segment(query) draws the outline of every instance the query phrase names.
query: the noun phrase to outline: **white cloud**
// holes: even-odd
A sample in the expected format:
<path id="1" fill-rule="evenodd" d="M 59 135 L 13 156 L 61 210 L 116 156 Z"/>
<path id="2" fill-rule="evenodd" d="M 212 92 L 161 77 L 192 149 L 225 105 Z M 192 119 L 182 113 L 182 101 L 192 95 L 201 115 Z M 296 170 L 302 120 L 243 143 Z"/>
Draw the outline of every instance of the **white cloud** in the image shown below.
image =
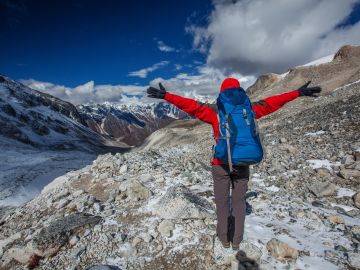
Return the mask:
<path id="1" fill-rule="evenodd" d="M 150 84 L 156 87 L 160 81 L 162 82 L 167 91 L 190 98 L 193 98 L 202 101 L 207 101 L 214 100 L 217 96 L 219 92 L 220 88 L 222 82 L 227 76 L 232 77 L 239 79 L 242 87 L 246 88 L 255 82 L 256 78 L 253 76 L 242 76 L 241 74 L 235 73 L 226 74 L 219 69 L 209 67 L 205 65 L 197 68 L 197 74 L 193 75 L 185 73 L 179 73 L 176 77 L 166 80 L 162 78 L 157 78 L 151 81 Z"/>
<path id="2" fill-rule="evenodd" d="M 165 44 L 163 41 L 159 40 L 157 42 L 158 45 L 158 49 L 163 52 L 174 52 L 174 51 L 178 52 L 179 50 L 176 49 Z"/>
<path id="3" fill-rule="evenodd" d="M 90 81 L 82 85 L 72 88 L 60 85 L 56 85 L 51 83 L 38 81 L 31 79 L 29 80 L 21 80 L 22 83 L 34 89 L 47 93 L 64 100 L 70 102 L 74 104 L 97 103 L 102 103 L 106 101 L 113 102 L 119 102 L 123 103 L 136 102 L 142 97 L 145 92 L 146 88 L 145 86 L 129 85 L 95 85 L 93 81 Z"/>
<path id="4" fill-rule="evenodd" d="M 155 64 L 149 67 L 145 68 L 135 71 L 129 73 L 128 76 L 130 76 L 142 78 L 146 78 L 150 72 L 152 72 L 169 64 L 169 61 L 162 61 L 160 62 Z"/>
<path id="5" fill-rule="evenodd" d="M 93 80 L 73 88 L 30 79 L 28 80 L 21 80 L 22 83 L 32 88 L 70 102 L 74 104 L 99 103 L 107 102 L 128 103 L 135 103 L 139 102 L 146 103 L 159 101 L 146 96 L 146 90 L 148 86 L 132 85 L 95 85 Z M 203 65 L 197 68 L 197 74 L 195 75 L 185 73 L 181 73 L 174 77 L 169 79 L 157 78 L 151 81 L 150 85 L 157 87 L 159 82 L 163 83 L 167 91 L 190 98 L 202 101 L 214 100 L 218 94 L 221 83 L 226 76 L 223 71 Z M 242 76 L 236 73 L 226 75 L 239 79 L 242 87 L 247 88 L 257 79 L 253 76 Z"/>
<path id="6" fill-rule="evenodd" d="M 195 48 L 207 54 L 207 64 L 213 67 L 224 68 L 243 74 L 256 74 L 268 72 L 283 72 L 290 68 L 333 53 L 341 46 L 347 44 L 360 44 L 360 23 L 343 27 L 338 27 L 350 14 L 357 0 L 302 0 L 298 1 L 276 0 L 247 0 L 239 1 L 215 0 L 214 9 L 209 18 L 209 24 L 205 27 L 190 25 L 185 30 L 193 34 L 193 44 Z"/>

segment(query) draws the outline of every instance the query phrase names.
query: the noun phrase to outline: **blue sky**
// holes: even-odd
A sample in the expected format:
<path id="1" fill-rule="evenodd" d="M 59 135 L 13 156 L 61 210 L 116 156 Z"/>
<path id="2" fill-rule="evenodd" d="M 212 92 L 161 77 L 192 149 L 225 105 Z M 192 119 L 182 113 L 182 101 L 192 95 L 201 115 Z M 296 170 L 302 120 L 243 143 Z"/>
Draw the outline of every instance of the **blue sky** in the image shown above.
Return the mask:
<path id="1" fill-rule="evenodd" d="M 206 22 L 206 16 L 211 12 L 211 2 L 207 0 L 166 1 L 162 0 L 152 1 L 72 1 L 68 0 L 62 1 L 57 0 L 45 1 L 18 1 L 0 0 L 0 28 L 1 34 L 0 51 L 3 52 L 0 64 L 0 72 L 5 74 L 15 79 L 25 79 L 32 78 L 72 87 L 88 81 L 93 80 L 98 84 L 132 84 L 136 83 L 145 84 L 150 80 L 160 75 L 165 78 L 170 78 L 179 72 L 180 66 L 182 71 L 192 73 L 194 64 L 206 61 L 205 55 L 192 50 L 192 36 L 185 31 L 186 25 L 190 23 L 199 23 Z M 170 62 L 159 67 L 144 78 L 128 76 L 129 72 L 146 68 L 163 61 Z M 164 51 L 159 51 L 159 45 L 167 45 L 175 50 L 162 46 Z"/>
<path id="2" fill-rule="evenodd" d="M 168 91 L 194 98 L 210 98 L 217 95 L 222 80 L 228 76 L 237 77 L 244 88 L 250 86 L 260 74 L 271 72 L 281 74 L 292 68 L 335 53 L 343 45 L 360 45 L 360 0 L 301 0 L 293 1 L 271 0 L 152 0 L 118 0 L 0 0 L 0 49 L 1 53 L 0 72 L 31 87 L 77 104 L 92 102 L 130 102 L 129 97 L 141 100 L 148 85 L 163 82 Z"/>

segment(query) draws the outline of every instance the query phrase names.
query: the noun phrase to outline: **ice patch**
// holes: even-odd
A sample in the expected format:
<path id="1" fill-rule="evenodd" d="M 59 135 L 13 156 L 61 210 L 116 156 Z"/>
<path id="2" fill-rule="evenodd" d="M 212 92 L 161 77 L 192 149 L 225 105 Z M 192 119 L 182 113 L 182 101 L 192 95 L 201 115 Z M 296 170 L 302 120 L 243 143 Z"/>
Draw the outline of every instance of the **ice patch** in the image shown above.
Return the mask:
<path id="1" fill-rule="evenodd" d="M 313 169 L 324 168 L 329 169 L 327 170 L 332 170 L 332 166 L 337 165 L 339 165 L 339 163 L 334 163 L 336 164 L 331 163 L 330 161 L 325 159 L 326 160 L 318 160 L 314 159 L 316 160 L 307 160 L 307 161 Z"/>
<path id="2" fill-rule="evenodd" d="M 354 208 L 349 206 L 343 205 L 332 203 L 331 204 L 332 207 L 337 207 L 341 208 L 347 212 L 351 211 L 352 210 L 357 210 Z"/>
<path id="3" fill-rule="evenodd" d="M 311 133 L 313 132 L 311 132 L 305 133 L 305 136 L 315 136 L 323 134 L 325 134 L 325 131 L 321 130 L 319 131 Z"/>
<path id="4" fill-rule="evenodd" d="M 273 192 L 277 192 L 281 189 L 273 185 L 269 187 L 266 187 L 266 190 Z"/>
<path id="5" fill-rule="evenodd" d="M 337 198 L 344 197 L 352 197 L 356 192 L 350 189 L 346 188 L 339 188 L 337 191 Z"/>

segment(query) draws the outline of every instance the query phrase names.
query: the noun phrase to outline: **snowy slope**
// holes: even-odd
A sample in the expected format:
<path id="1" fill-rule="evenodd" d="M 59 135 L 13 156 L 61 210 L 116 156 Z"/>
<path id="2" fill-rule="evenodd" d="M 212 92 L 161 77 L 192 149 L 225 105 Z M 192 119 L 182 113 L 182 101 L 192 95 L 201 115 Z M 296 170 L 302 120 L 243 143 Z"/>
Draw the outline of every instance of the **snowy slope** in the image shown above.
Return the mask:
<path id="1" fill-rule="evenodd" d="M 66 149 L 80 149 L 92 152 L 97 151 L 106 144 L 110 142 L 102 136 L 94 132 L 88 128 L 75 107 L 70 103 L 61 100 L 49 95 L 33 90 L 22 84 L 0 75 L 0 134 L 6 137 L 18 140 L 18 141 L 35 146 L 39 148 Z"/>

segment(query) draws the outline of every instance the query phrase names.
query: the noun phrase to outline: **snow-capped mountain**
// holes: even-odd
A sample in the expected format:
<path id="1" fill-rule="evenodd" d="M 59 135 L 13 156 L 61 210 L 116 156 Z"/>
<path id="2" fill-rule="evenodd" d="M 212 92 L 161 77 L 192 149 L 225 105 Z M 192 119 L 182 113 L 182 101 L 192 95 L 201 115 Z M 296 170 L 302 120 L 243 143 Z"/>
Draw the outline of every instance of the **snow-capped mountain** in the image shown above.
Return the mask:
<path id="1" fill-rule="evenodd" d="M 94 152 L 101 150 L 106 145 L 115 146 L 112 142 L 88 128 L 75 106 L 70 103 L 49 95 L 32 89 L 18 82 L 12 80 L 4 76 L 0 76 L 0 135 L 40 148 L 55 149 L 79 149 Z"/>
<path id="2" fill-rule="evenodd" d="M 164 102 L 145 104 L 140 103 L 136 104 L 123 104 L 106 102 L 102 104 L 95 104 L 79 105 L 78 108 L 81 117 L 88 127 L 89 127 L 100 134 L 108 135 L 114 138 L 115 140 L 123 142 L 129 145 L 138 145 L 142 143 L 147 136 L 148 136 L 153 132 L 167 125 L 177 119 L 184 119 L 190 117 L 185 113 L 168 103 Z"/>

